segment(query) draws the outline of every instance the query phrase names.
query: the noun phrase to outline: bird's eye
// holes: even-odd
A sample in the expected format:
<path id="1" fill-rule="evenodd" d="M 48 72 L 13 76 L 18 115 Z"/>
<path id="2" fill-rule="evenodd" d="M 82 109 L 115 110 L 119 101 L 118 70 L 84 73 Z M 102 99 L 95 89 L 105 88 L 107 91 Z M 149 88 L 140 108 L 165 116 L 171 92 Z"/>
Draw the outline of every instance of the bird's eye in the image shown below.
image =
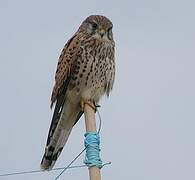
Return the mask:
<path id="1" fill-rule="evenodd" d="M 108 27 L 108 32 L 111 32 L 112 31 L 112 27 L 110 27 L 109 29 Z"/>
<path id="2" fill-rule="evenodd" d="M 112 27 L 110 28 L 109 28 L 107 32 L 108 32 L 108 38 L 111 40 L 113 37 L 112 31 Z"/>
<path id="3" fill-rule="evenodd" d="M 97 24 L 93 22 L 92 25 L 93 30 L 97 29 L 98 25 Z"/>

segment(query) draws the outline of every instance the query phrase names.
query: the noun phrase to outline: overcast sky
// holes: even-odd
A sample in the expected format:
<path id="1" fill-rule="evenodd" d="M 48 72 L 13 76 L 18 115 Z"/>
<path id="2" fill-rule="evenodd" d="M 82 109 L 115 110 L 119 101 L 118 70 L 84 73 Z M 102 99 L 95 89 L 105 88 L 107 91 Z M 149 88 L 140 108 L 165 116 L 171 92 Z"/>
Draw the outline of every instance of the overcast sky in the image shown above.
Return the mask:
<path id="1" fill-rule="evenodd" d="M 161 1 L 153 0 L 121 1 L 103 0 L 67 1 L 59 0 L 53 1 L 41 0 L 0 0 L 0 116 L 1 120 L 0 133 L 0 174 L 14 171 L 33 170 L 39 169 L 40 160 L 43 154 L 52 113 L 49 108 L 49 101 L 54 79 L 54 74 L 59 54 L 65 43 L 73 34 L 85 18 L 92 14 L 101 14 L 110 18 L 114 25 L 114 36 L 116 43 L 116 57 L 117 71 L 114 89 L 109 99 L 104 98 L 101 104 L 102 126 L 101 136 L 102 158 L 104 162 L 111 161 L 113 164 L 102 169 L 102 179 L 120 180 L 124 179 L 131 180 L 178 180 L 195 179 L 195 70 L 195 1 L 167 0 Z M 55 167 L 65 166 L 78 154 L 83 147 L 83 137 L 85 130 L 83 117 L 75 127 L 66 146 Z M 59 172 L 44 173 L 0 178 L 7 180 L 53 180 Z M 88 169 L 79 169 L 69 170 L 61 176 L 61 179 L 75 180 L 80 179 L 88 179 Z M 84 157 L 82 156 L 74 165 L 82 164 Z"/>

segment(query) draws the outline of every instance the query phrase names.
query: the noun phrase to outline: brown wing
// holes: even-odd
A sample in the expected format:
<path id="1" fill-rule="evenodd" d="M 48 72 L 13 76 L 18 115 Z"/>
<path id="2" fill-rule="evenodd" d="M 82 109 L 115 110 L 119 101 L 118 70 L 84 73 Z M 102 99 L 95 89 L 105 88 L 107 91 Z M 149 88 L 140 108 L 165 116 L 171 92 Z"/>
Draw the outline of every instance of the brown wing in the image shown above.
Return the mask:
<path id="1" fill-rule="evenodd" d="M 53 134 L 57 126 L 63 107 L 65 99 L 67 87 L 68 87 L 70 79 L 71 79 L 71 73 L 73 69 L 72 67 L 73 67 L 75 61 L 81 52 L 80 47 L 81 40 L 80 42 L 81 35 L 76 33 L 66 44 L 63 49 L 59 58 L 59 59 L 55 76 L 55 84 L 53 88 L 51 99 L 51 109 L 53 105 L 56 102 L 51 124 L 49 131 L 47 142 L 47 146 L 48 145 Z M 77 119 L 79 119 L 82 114 L 81 112 Z"/>
<path id="2" fill-rule="evenodd" d="M 51 97 L 51 109 L 53 105 L 60 96 L 60 95 L 65 87 L 63 86 L 66 85 L 67 87 L 67 83 L 64 83 L 69 79 L 72 69 L 73 65 L 75 61 L 80 53 L 80 38 L 81 38 L 80 34 L 75 34 L 66 44 L 63 49 L 59 58 L 58 65 L 57 63 L 57 68 L 55 76 L 55 85 L 54 85 Z"/>

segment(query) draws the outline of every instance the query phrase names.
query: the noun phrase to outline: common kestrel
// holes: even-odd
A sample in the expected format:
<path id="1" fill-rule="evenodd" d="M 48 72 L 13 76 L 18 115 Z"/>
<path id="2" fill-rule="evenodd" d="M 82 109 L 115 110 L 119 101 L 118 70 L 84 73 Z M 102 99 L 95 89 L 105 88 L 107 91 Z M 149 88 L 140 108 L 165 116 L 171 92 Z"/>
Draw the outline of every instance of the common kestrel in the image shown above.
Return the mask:
<path id="1" fill-rule="evenodd" d="M 112 28 L 113 26 L 111 21 L 104 16 L 98 15 L 91 15 L 84 20 L 78 30 L 73 36 L 65 45 L 60 55 L 55 76 L 55 83 L 51 97 L 51 108 L 55 103 L 55 107 L 50 127 L 47 141 L 44 155 L 41 162 L 41 168 L 44 170 L 51 170 L 65 145 L 73 127 L 83 114 L 83 103 L 92 102 L 95 106 L 99 101 L 101 97 L 105 94 L 108 96 L 113 87 L 115 72 L 115 67 L 114 52 L 115 44 L 113 38 Z"/>

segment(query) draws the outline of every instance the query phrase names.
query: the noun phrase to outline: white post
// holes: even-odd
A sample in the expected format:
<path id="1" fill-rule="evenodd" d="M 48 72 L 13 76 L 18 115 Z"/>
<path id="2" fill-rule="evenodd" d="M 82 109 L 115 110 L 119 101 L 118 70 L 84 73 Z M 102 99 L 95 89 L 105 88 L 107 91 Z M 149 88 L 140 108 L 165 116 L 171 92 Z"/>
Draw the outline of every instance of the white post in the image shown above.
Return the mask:
<path id="1" fill-rule="evenodd" d="M 95 114 L 94 109 L 87 104 L 84 104 L 84 112 L 85 120 L 86 132 L 97 132 L 96 127 Z M 89 174 L 90 180 L 101 180 L 101 178 L 100 169 L 98 167 L 94 166 L 93 166 L 89 168 Z"/>

